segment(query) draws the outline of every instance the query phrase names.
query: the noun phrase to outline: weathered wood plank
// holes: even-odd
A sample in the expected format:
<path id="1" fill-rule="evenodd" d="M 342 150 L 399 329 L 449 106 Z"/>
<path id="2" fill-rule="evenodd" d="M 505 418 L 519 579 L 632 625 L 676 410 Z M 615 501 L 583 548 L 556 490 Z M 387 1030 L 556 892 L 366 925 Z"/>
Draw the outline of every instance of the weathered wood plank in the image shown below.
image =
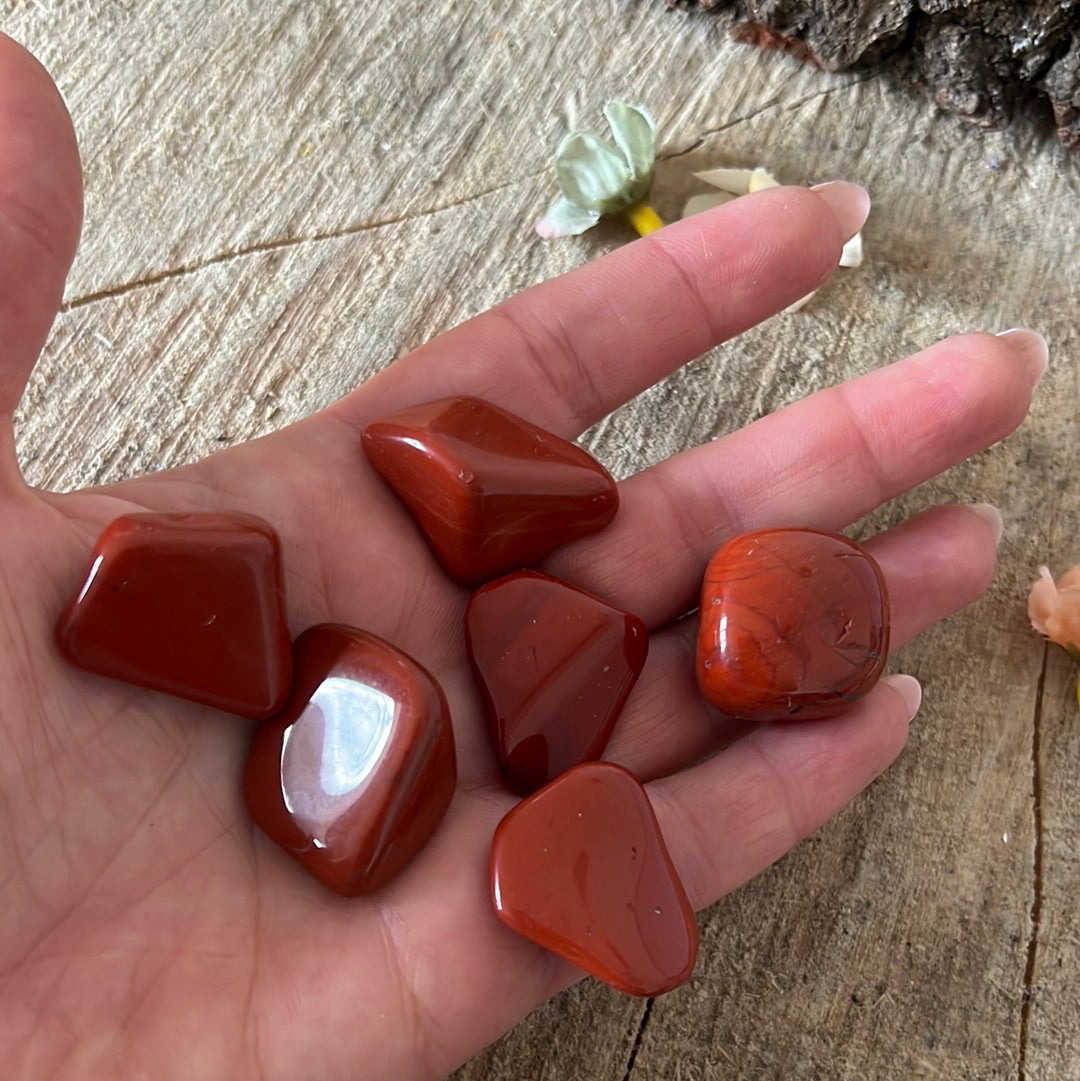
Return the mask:
<path id="1" fill-rule="evenodd" d="M 1080 922 L 1077 917 L 1077 892 L 1080 888 L 1080 860 L 1077 840 L 1080 835 L 1076 796 L 1076 765 L 1080 758 L 1080 739 L 1075 694 L 1076 666 L 1054 647 L 1048 653 L 1042 707 L 1038 725 L 1036 792 L 1038 803 L 1039 845 L 1032 899 L 1033 927 L 1029 942 L 1030 984 L 1025 1016 L 1025 1073 L 1032 1078 L 1074 1079 L 1080 1076 L 1080 1044 L 1077 946 L 1080 939 Z"/>
<path id="2" fill-rule="evenodd" d="M 867 183 L 875 198 L 865 268 L 840 274 L 803 313 L 780 317 L 668 379 L 589 432 L 586 443 L 621 475 L 734 428 L 809 391 L 879 365 L 955 330 L 1031 323 L 1048 332 L 1055 360 L 1029 425 L 1008 443 L 878 514 L 869 531 L 940 499 L 989 499 L 1003 506 L 1008 526 L 1001 573 L 990 598 L 895 658 L 926 683 L 926 704 L 902 761 L 846 814 L 777 867 L 703 917 L 703 960 L 691 985 L 651 1007 L 631 1069 L 633 1081 L 708 1078 L 1015 1078 L 1022 1054 L 1030 1077 L 1077 1077 L 1075 1064 L 1076 726 L 1063 662 L 1051 661 L 1039 732 L 1039 849 L 1032 791 L 1035 704 L 1042 650 L 1023 620 L 1023 598 L 1036 562 L 1072 563 L 1080 503 L 1071 490 L 1075 427 L 1080 180 L 1049 138 L 963 129 L 876 81 L 826 75 L 725 43 L 709 21 L 644 3 L 391 4 L 66 3 L 4 4 L 4 28 L 34 48 L 55 72 L 73 110 L 87 162 L 88 211 L 84 242 L 58 325 L 19 415 L 18 441 L 34 482 L 68 488 L 177 464 L 289 422 L 325 404 L 407 349 L 513 291 L 551 276 L 626 241 L 618 230 L 544 246 L 530 230 L 553 191 L 545 166 L 572 94 L 583 122 L 598 122 L 600 102 L 616 93 L 648 103 L 661 124 L 660 209 L 675 214 L 696 167 L 761 161 L 792 182 L 844 175 Z M 646 1008 L 588 983 L 556 1001 L 457 1074 L 464 1081 L 565 1077 L 624 1079 Z M 1031 1005 L 1024 1016 L 1037 850 L 1042 878 Z"/>
<path id="3" fill-rule="evenodd" d="M 1080 802 L 1077 797 L 1080 760 L 1080 717 L 1076 696 L 1077 667 L 1056 645 L 1047 648 L 1043 693 L 1033 738 L 1033 783 L 1038 833 L 1031 913 L 1033 921 L 1028 949 L 1028 999 L 1023 1020 L 1025 1033 L 1024 1067 L 1027 1077 L 1070 1081 L 1080 1077 L 1080 953 L 1080 903 Z M 1043 519 L 1050 528 L 1045 556 L 1059 574 L 1080 559 L 1077 529 L 1080 521 L 1076 499 L 1063 472 L 1065 482 L 1049 493 L 1049 512 Z M 1062 461 L 1074 460 L 1079 445 L 1074 425 L 1060 428 L 1057 455 Z M 1066 396 L 1077 393 L 1076 364 L 1061 377 Z"/>

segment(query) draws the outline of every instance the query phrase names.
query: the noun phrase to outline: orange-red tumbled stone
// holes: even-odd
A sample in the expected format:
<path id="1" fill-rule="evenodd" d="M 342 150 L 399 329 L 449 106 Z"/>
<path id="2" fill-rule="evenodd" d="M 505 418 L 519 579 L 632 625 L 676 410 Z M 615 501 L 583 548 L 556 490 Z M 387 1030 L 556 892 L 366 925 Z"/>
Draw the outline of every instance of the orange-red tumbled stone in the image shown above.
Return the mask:
<path id="1" fill-rule="evenodd" d="M 447 702 L 436 680 L 415 661 L 382 639 L 344 625 L 324 624 L 307 629 L 294 643 L 294 685 L 282 713 L 259 726 L 244 769 L 243 792 L 251 817 L 267 835 L 331 890 L 344 895 L 366 894 L 385 886 L 414 858 L 434 832 L 451 802 L 456 780 L 455 750 Z"/>
<path id="2" fill-rule="evenodd" d="M 696 669 L 699 687 L 709 702 L 730 715 L 752 721 L 812 719 L 839 713 L 866 695 L 883 673 L 889 645 L 889 602 L 884 578 L 876 562 L 858 544 L 841 535 L 806 529 L 769 529 L 738 536 L 721 547 L 709 562 L 702 587 Z"/>
<path id="3" fill-rule="evenodd" d="M 466 646 L 488 718 L 492 741 L 508 785 L 522 794 L 533 792 L 571 767 L 600 756 L 647 658 L 648 636 L 642 620 L 568 584 L 535 571 L 521 571 L 482 586 L 471 596 L 465 615 Z"/>
<path id="4" fill-rule="evenodd" d="M 575 767 L 514 808 L 497 827 L 491 854 L 491 890 L 496 913 L 507 926 L 619 990 L 633 995 L 650 996 L 672 990 L 691 975 L 698 950 L 698 932 L 692 909 L 669 856 L 648 797 L 639 782 L 624 768 L 596 761 Z"/>
<path id="5" fill-rule="evenodd" d="M 560 545 L 604 527 L 617 512 L 617 486 L 605 469 L 582 449 L 502 409 L 478 399 L 465 397 L 438 400 L 413 407 L 367 425 L 362 442 L 369 461 L 414 516 L 442 567 L 459 583 L 470 587 L 537 562 Z"/>
<path id="6" fill-rule="evenodd" d="M 254 516 L 235 513 L 142 513 L 117 518 L 99 537 L 81 586 L 59 620 L 56 641 L 68 661 L 93 672 L 252 718 L 262 718 L 279 710 L 289 689 L 291 650 L 287 629 L 279 541 L 269 524 Z"/>

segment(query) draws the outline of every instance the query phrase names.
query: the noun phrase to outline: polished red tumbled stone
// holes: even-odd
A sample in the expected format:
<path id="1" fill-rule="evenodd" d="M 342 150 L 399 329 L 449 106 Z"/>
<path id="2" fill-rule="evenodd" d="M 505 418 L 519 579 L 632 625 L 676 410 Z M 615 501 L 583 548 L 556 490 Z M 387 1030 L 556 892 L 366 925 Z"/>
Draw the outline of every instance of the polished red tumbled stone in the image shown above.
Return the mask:
<path id="1" fill-rule="evenodd" d="M 425 403 L 373 422 L 363 431 L 363 445 L 369 461 L 415 517 L 445 571 L 459 583 L 472 586 L 536 562 L 558 546 L 604 527 L 616 513 L 618 498 L 615 482 L 602 466 L 578 447 L 510 413 L 476 398 L 453 398 Z"/>
<path id="2" fill-rule="evenodd" d="M 698 932 L 693 912 L 671 861 L 647 795 L 635 777 L 620 766 L 596 762 L 577 766 L 514 808 L 497 827 L 491 853 L 491 891 L 496 914 L 508 927 L 623 992 L 648 997 L 668 991 L 684 982 L 692 972 L 698 948 Z"/>
<path id="3" fill-rule="evenodd" d="M 889 606 L 885 582 L 877 563 L 856 543 L 843 536 L 809 529 L 772 529 L 740 535 L 722 546 L 709 562 L 702 587 L 696 670 L 701 693 L 714 705 L 732 716 L 754 721 L 810 719 L 839 713 L 867 694 L 883 672 L 889 645 Z"/>
<path id="4" fill-rule="evenodd" d="M 522 793 L 531 793 L 574 765 L 600 756 L 649 652 L 645 626 L 638 618 L 564 582 L 533 571 L 516 572 L 480 588 L 471 596 L 465 615 L 466 646 L 489 721 L 490 733 L 508 785 Z"/>
<path id="5" fill-rule="evenodd" d="M 279 539 L 268 523 L 254 516 L 232 513 L 143 513 L 120 517 L 108 526 L 96 544 L 83 583 L 58 622 L 57 639 L 60 650 L 73 663 L 93 672 L 248 717 L 260 719 L 279 710 L 289 689 L 291 652 L 286 622 Z"/>
<path id="6" fill-rule="evenodd" d="M 349 896 L 372 892 L 388 883 L 423 848 L 449 806 L 456 782 L 455 750 L 447 702 L 436 680 L 414 660 L 382 639 L 350 627 L 325 623 L 306 630 L 295 642 L 293 689 L 281 714 L 264 722 L 257 731 L 244 769 L 244 797 L 253 819 L 265 833 L 331 890 Z"/>

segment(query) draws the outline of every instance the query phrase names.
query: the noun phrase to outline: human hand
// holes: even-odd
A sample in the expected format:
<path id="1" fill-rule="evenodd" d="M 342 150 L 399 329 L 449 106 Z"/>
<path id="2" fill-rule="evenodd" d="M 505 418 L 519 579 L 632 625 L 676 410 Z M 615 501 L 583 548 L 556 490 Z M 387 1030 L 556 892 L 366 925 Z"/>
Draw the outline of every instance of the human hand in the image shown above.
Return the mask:
<path id="1" fill-rule="evenodd" d="M 441 574 L 412 521 L 366 464 L 358 436 L 366 422 L 411 403 L 459 393 L 483 397 L 569 439 L 690 358 L 798 299 L 830 274 L 845 236 L 862 224 L 856 192 L 771 190 L 662 231 L 562 279 L 534 288 L 423 347 L 329 409 L 294 427 L 192 466 L 95 491 L 58 495 L 27 489 L 15 461 L 10 417 L 56 313 L 81 216 L 78 156 L 67 115 L 45 72 L 0 34 L 0 808 L 0 1042 L 7 1077 L 275 1079 L 440 1078 L 580 974 L 501 926 L 488 900 L 487 855 L 495 825 L 516 800 L 500 785 L 462 645 L 464 593 Z M 841 719 L 745 729 L 719 719 L 700 699 L 693 680 L 691 607 L 707 556 L 732 533 L 773 524 L 839 529 L 890 498 L 1003 437 L 1022 420 L 1039 367 L 1030 338 L 972 335 L 941 342 L 915 357 L 816 395 L 730 436 L 657 465 L 621 484 L 622 509 L 608 530 L 557 552 L 543 568 L 642 616 L 653 633 L 649 660 L 605 755 L 645 780 L 675 864 L 697 909 L 761 871 L 855 796 L 900 752 L 919 692 L 910 678 L 888 679 Z M 394 642 L 435 674 L 449 698 L 458 744 L 459 791 L 434 838 L 393 884 L 369 898 L 332 896 L 253 829 L 241 802 L 240 775 L 251 731 L 246 722 L 71 669 L 53 646 L 53 628 L 99 532 L 117 515 L 143 510 L 241 510 L 267 518 L 282 536 L 291 632 L 325 620 L 352 623 Z M 895 646 L 981 594 L 992 576 L 996 539 L 993 518 L 957 507 L 935 509 L 868 542 L 890 585 Z"/>

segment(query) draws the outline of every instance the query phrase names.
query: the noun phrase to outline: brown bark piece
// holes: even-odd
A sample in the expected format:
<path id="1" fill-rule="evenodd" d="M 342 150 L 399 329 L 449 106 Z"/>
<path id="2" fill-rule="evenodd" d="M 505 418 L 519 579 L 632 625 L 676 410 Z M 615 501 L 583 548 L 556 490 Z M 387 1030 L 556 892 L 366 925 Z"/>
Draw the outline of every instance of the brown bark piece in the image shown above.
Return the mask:
<path id="1" fill-rule="evenodd" d="M 1048 68 L 1040 83 L 1049 97 L 1053 108 L 1059 137 L 1064 145 L 1071 150 L 1080 150 L 1080 30 L 1073 28 L 1070 34 L 1068 46 Z"/>
<path id="2" fill-rule="evenodd" d="M 979 125 L 999 127 L 1010 123 L 1026 103 L 1048 101 L 1062 144 L 1074 150 L 1080 145 L 1080 4 L 1077 0 L 905 0 L 698 0 L 698 7 L 725 15 L 735 40 L 783 50 L 830 71 L 879 65 L 896 72 L 903 80 L 923 85 L 939 107 Z"/>

